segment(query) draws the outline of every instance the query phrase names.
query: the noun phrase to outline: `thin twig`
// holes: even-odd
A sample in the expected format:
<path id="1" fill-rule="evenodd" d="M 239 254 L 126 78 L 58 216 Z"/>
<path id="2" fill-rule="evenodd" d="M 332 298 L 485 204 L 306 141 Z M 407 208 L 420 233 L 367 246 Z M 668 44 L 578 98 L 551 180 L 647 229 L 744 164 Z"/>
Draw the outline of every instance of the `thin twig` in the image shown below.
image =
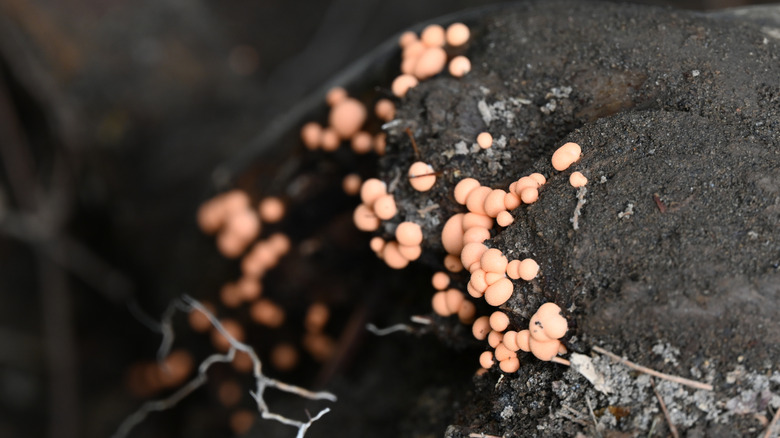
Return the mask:
<path id="1" fill-rule="evenodd" d="M 432 321 L 429 317 L 422 316 L 416 315 L 412 315 L 410 318 L 411 321 L 418 324 L 425 325 L 430 325 Z"/>
<path id="2" fill-rule="evenodd" d="M 587 418 L 587 414 L 581 412 L 568 405 L 564 404 L 563 403 L 562 408 L 565 409 L 575 415 L 579 418 L 582 419 Z"/>
<path id="3" fill-rule="evenodd" d="M 150 331 L 156 333 L 163 333 L 162 324 L 154 319 L 145 311 L 141 307 L 136 299 L 133 298 L 127 302 L 127 308 L 131 315 L 140 323 Z"/>
<path id="4" fill-rule="evenodd" d="M 764 429 L 765 428 L 769 425 L 770 420 L 763 414 L 759 413 L 754 413 L 753 416 L 761 425 Z"/>
<path id="5" fill-rule="evenodd" d="M 607 356 L 616 361 L 636 370 L 662 379 L 672 381 L 687 386 L 708 391 L 712 391 L 715 389 L 712 385 L 684 378 L 659 372 L 649 368 L 639 365 L 621 357 L 598 346 L 593 346 L 592 350 L 596 352 Z"/>
<path id="6" fill-rule="evenodd" d="M 662 398 L 656 387 L 654 380 L 651 378 L 650 380 L 655 394 L 659 402 L 662 411 L 670 429 L 670 432 L 674 438 L 679 438 L 679 434 L 677 430 L 672 421 L 665 403 Z"/>
<path id="7" fill-rule="evenodd" d="M 398 126 L 404 122 L 404 120 L 400 119 L 396 119 L 391 121 L 390 121 L 381 125 L 380 129 L 383 131 L 386 131 L 397 126 Z"/>
<path id="8" fill-rule="evenodd" d="M 440 207 L 439 204 L 435 203 L 430 205 L 429 205 L 421 209 L 418 209 L 417 212 L 421 217 L 423 217 L 428 213 L 437 209 Z"/>
<path id="9" fill-rule="evenodd" d="M 576 417 L 572 416 L 572 415 L 562 411 L 557 414 L 560 415 L 560 416 L 578 424 L 585 427 L 589 426 L 588 422 Z"/>
<path id="10" fill-rule="evenodd" d="M 648 431 L 647 438 L 652 438 L 654 435 L 655 429 L 658 423 L 658 421 L 657 417 L 653 417 L 653 421 L 651 424 L 650 430 Z"/>
<path id="11" fill-rule="evenodd" d="M 569 406 L 565 404 L 561 407 L 570 413 L 559 411 L 558 414 L 574 422 L 586 427 L 590 424 L 586 421 L 587 417 L 587 414 L 584 414 Z"/>
<path id="12" fill-rule="evenodd" d="M 198 375 L 170 396 L 166 398 L 158 400 L 146 402 L 136 411 L 125 419 L 111 438 L 119 438 L 126 437 L 132 429 L 142 422 L 151 413 L 166 410 L 172 408 L 187 396 L 203 385 L 207 381 L 207 377 L 206 373 L 213 364 L 223 362 L 231 362 L 235 354 L 235 349 L 231 348 L 227 354 L 215 354 L 210 356 L 201 363 Z"/>
<path id="13" fill-rule="evenodd" d="M 590 415 L 594 425 L 594 429 L 598 437 L 602 437 L 601 431 L 599 429 L 599 424 L 594 412 L 591 402 L 589 398 L 590 397 L 586 397 L 586 403 L 588 407 Z"/>
<path id="14" fill-rule="evenodd" d="M 401 180 L 402 174 L 405 173 L 401 171 L 400 168 L 396 168 L 394 172 L 396 174 L 387 186 L 387 192 L 390 193 L 394 193 L 397 187 Z"/>
<path id="15" fill-rule="evenodd" d="M 504 436 L 499 436 L 482 433 L 470 433 L 468 436 L 471 438 L 504 438 Z"/>
<path id="16" fill-rule="evenodd" d="M 397 324 L 381 329 L 375 325 L 370 323 L 366 325 L 366 329 L 372 333 L 378 336 L 384 336 L 401 331 L 406 332 L 411 332 L 413 328 L 405 324 Z"/>
<path id="17" fill-rule="evenodd" d="M 312 423 L 320 419 L 324 415 L 330 412 L 330 408 L 325 408 L 320 411 L 317 415 L 313 417 L 307 422 L 300 426 L 296 438 L 303 438 L 306 432 Z"/>
<path id="18" fill-rule="evenodd" d="M 168 306 L 163 314 L 160 325 L 163 338 L 157 353 L 157 361 L 161 364 L 163 364 L 165 358 L 169 353 L 175 339 L 175 333 L 173 329 L 172 319 L 177 309 L 174 301 L 168 305 Z"/>
<path id="19" fill-rule="evenodd" d="M 662 214 L 666 212 L 667 211 L 667 207 L 661 199 L 659 195 L 656 192 L 652 197 L 657 207 Z"/>
<path id="20" fill-rule="evenodd" d="M 763 438 L 772 438 L 774 428 L 780 420 L 780 408 L 778 408 L 774 415 L 772 420 L 768 426 L 764 435 Z"/>
<path id="21" fill-rule="evenodd" d="M 315 392 L 293 385 L 288 384 L 266 376 L 262 372 L 262 363 L 252 347 L 237 340 L 228 332 L 215 316 L 203 304 L 189 296 L 185 295 L 179 300 L 175 301 L 169 306 L 164 315 L 164 320 L 161 324 L 163 335 L 163 340 L 158 353 L 164 356 L 170 348 L 173 341 L 173 335 L 170 320 L 175 310 L 186 312 L 196 309 L 204 314 L 213 326 L 230 343 L 230 348 L 227 354 L 215 354 L 209 357 L 200 364 L 198 375 L 168 398 L 146 403 L 122 423 L 113 437 L 118 438 L 123 438 L 151 412 L 169 409 L 206 382 L 207 378 L 206 373 L 211 365 L 220 362 L 231 362 L 238 350 L 247 354 L 252 361 L 256 385 L 255 390 L 250 392 L 255 400 L 262 418 L 269 419 L 298 428 L 297 438 L 302 438 L 313 422 L 329 412 L 328 408 L 322 410 L 314 417 L 305 422 L 291 419 L 272 412 L 264 399 L 264 393 L 267 388 L 273 388 L 305 398 L 313 400 L 326 400 L 336 402 L 336 396 L 328 392 Z"/>
<path id="22" fill-rule="evenodd" d="M 190 309 L 196 309 L 205 314 L 213 326 L 222 334 L 232 347 L 239 351 L 247 353 L 252 359 L 254 366 L 254 377 L 256 378 L 258 389 L 256 393 L 261 396 L 264 392 L 265 386 L 269 386 L 313 400 L 327 400 L 333 402 L 337 400 L 336 396 L 328 392 L 314 392 L 270 378 L 262 374 L 262 363 L 251 346 L 238 341 L 229 333 L 209 310 L 198 301 L 187 295 L 183 295 L 182 300 Z"/>
<path id="23" fill-rule="evenodd" d="M 415 155 L 418 160 L 421 158 L 421 155 L 418 148 L 412 132 L 410 128 L 407 127 L 405 130 L 411 141 L 412 146 L 414 150 Z"/>
<path id="24" fill-rule="evenodd" d="M 413 175 L 408 176 L 409 179 L 413 179 L 418 178 L 429 176 L 441 176 L 443 175 L 443 171 L 432 171 L 434 172 L 429 172 L 421 174 Z"/>

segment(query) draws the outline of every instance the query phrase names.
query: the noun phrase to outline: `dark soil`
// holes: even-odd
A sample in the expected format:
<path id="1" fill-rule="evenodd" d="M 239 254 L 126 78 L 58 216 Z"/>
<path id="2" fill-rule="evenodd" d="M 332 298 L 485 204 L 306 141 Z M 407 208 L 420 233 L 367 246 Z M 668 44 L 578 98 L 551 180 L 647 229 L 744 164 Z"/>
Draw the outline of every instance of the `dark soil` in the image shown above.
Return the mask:
<path id="1" fill-rule="evenodd" d="M 128 16 L 120 9 L 52 19 L 79 50 L 51 57 L 51 83 L 15 64 L 27 40 L 13 40 L 15 28 L 0 29 L 1 74 L 9 83 L 34 160 L 59 216 L 20 197 L 12 189 L 0 191 L 0 225 L 9 238 L 0 248 L 0 278 L 11 284 L 1 310 L 8 353 L 0 364 L 0 436 L 105 436 L 145 400 L 131 396 L 124 383 L 130 364 L 153 359 L 160 338 L 139 322 L 138 307 L 157 318 L 171 299 L 183 293 L 216 303 L 219 286 L 238 277 L 238 265 L 217 255 L 213 238 L 199 234 L 193 219 L 197 203 L 230 186 L 244 188 L 256 200 L 271 195 L 283 196 L 289 207 L 288 220 L 265 230 L 290 233 L 294 249 L 268 277 L 264 293 L 285 307 L 288 319 L 281 329 L 248 328 L 248 339 L 264 360 L 279 340 L 300 345 L 304 312 L 312 301 L 326 302 L 334 314 L 325 331 L 337 342 L 336 357 L 323 363 L 305 355 L 292 373 L 264 368 L 272 377 L 339 395 L 338 403 L 314 403 L 270 392 L 271 409 L 300 420 L 327 405 L 333 410 L 313 425 L 306 436 L 434 437 L 505 436 L 669 436 L 669 428 L 653 389 L 653 382 L 683 437 L 757 436 L 780 404 L 780 44 L 768 32 L 728 13 L 716 15 L 611 3 L 538 0 L 460 14 L 473 31 L 465 52 L 474 69 L 461 80 L 442 74 L 419 85 L 398 101 L 398 119 L 388 126 L 388 154 L 383 157 L 305 152 L 298 138 L 299 126 L 326 113 L 320 96 L 292 104 L 280 83 L 301 81 L 290 93 L 295 101 L 316 86 L 315 59 L 329 75 L 336 64 L 318 44 L 300 36 L 286 48 L 313 56 L 274 71 L 262 63 L 254 75 L 238 78 L 223 60 L 242 32 L 221 22 L 254 22 L 240 7 L 199 11 L 166 4 Z M 516 282 L 515 295 L 505 306 L 515 329 L 523 329 L 541 303 L 560 304 L 571 328 L 563 340 L 570 353 L 588 357 L 604 383 L 597 387 L 573 369 L 523 355 L 518 373 L 475 373 L 484 343 L 473 340 L 468 325 L 430 313 L 430 274 L 442 267 L 441 227 L 451 215 L 464 209 L 452 199 L 453 185 L 466 176 L 498 189 L 534 171 L 549 177 L 537 203 L 514 210 L 515 224 L 495 231 L 489 243 L 512 258 L 534 257 L 542 268 L 534 282 Z M 341 177 L 350 172 L 383 179 L 393 187 L 400 213 L 375 233 L 389 238 L 400 220 L 422 223 L 426 237 L 422 259 L 403 271 L 388 269 L 368 248 L 369 235 L 355 230 L 350 215 L 358 201 L 341 192 Z M 252 379 L 225 366 L 212 369 L 208 384 L 171 410 L 150 416 L 131 436 L 233 436 L 226 425 L 233 410 L 216 402 L 218 384 L 233 378 L 250 388 Z M 401 57 L 393 40 L 337 78 L 367 104 L 386 96 Z M 715 391 L 696 390 L 641 374 L 591 351 L 597 345 L 655 370 L 713 384 Z M 416 158 L 405 130 L 410 128 L 422 157 L 441 173 L 432 191 L 419 194 L 406 184 L 405 171 Z M 202 359 L 212 352 L 207 336 L 190 332 L 183 317 L 175 318 L 176 344 Z M 568 140 L 581 144 L 584 156 L 570 170 L 556 173 L 549 164 L 552 151 Z M 382 338 L 368 333 L 364 326 L 407 323 L 411 314 L 429 317 L 433 323 Z M 13 207 L 51 220 L 40 234 L 14 233 Z M 294 436 L 294 428 L 259 419 L 247 436 Z M 72 158 L 72 182 L 59 194 L 58 163 Z M 588 176 L 587 192 L 578 192 L 567 181 L 575 169 Z M 473 143 L 482 130 L 497 139 L 492 149 L 481 150 Z M 216 310 L 250 325 L 246 307 Z M 127 40 L 134 41 L 133 61 L 113 52 Z M 356 39 L 354 29 L 331 36 L 335 44 Z M 320 22 L 320 9 L 313 8 L 299 24 Z M 260 60 L 274 61 L 282 53 L 265 47 Z M 192 31 L 190 39 L 168 35 L 169 28 Z M 278 23 L 267 23 L 270 33 L 293 32 Z M 65 243 L 82 241 L 98 258 Z M 254 410 L 252 398 L 245 394 L 238 407 Z M 251 142 L 257 120 L 264 120 L 262 134 Z M 154 59 L 155 48 L 177 56 Z M 579 194 L 585 203 L 573 224 Z M 106 36 L 90 46 L 90 32 Z M 465 288 L 468 277 L 460 275 L 454 285 Z M 365 51 L 368 38 L 351 50 Z M 35 8 L 13 12 L 37 16 Z M 482 315 L 493 310 L 479 301 Z M 353 11 L 362 20 L 370 10 Z M 177 22 L 159 23 L 171 14 Z"/>
<path id="2" fill-rule="evenodd" d="M 726 375 L 740 363 L 753 373 L 771 375 L 780 359 L 780 271 L 780 101 L 778 44 L 750 26 L 661 9 L 566 2 L 538 2 L 518 6 L 480 19 L 467 52 L 476 68 L 462 80 L 439 78 L 420 84 L 402 102 L 399 127 L 412 126 L 423 158 L 444 174 L 433 191 L 421 194 L 400 183 L 396 194 L 404 199 L 398 221 L 407 220 L 431 200 L 441 207 L 425 217 L 427 246 L 441 260 L 439 233 L 444 220 L 462 208 L 452 201 L 452 185 L 463 177 L 471 177 L 497 188 L 534 171 L 549 176 L 537 203 L 514 211 L 516 222 L 495 236 L 488 245 L 501 249 L 510 259 L 532 257 L 541 264 L 541 277 L 528 284 L 518 283 L 515 296 L 503 307 L 515 315 L 515 329 L 522 329 L 539 305 L 550 300 L 564 307 L 571 329 L 566 339 L 571 350 L 587 353 L 594 344 L 674 375 L 704 374 L 716 386 L 715 399 L 725 401 L 744 389 L 726 382 Z M 498 370 L 476 395 L 477 404 L 461 413 L 450 436 L 466 436 L 469 431 L 514 436 L 573 434 L 581 428 L 573 423 L 554 423 L 562 398 L 551 387 L 572 380 L 559 365 L 540 364 L 530 357 L 518 373 L 494 388 Z M 391 153 L 381 161 L 382 175 L 389 182 L 414 158 L 406 136 L 400 128 L 392 136 Z M 583 159 L 565 172 L 555 172 L 549 163 L 551 152 L 568 140 L 583 147 Z M 655 398 L 623 401 L 626 412 L 612 429 L 647 434 L 636 422 L 642 403 L 656 404 Z M 590 178 L 577 231 L 571 222 L 578 199 L 567 178 L 576 169 Z M 471 148 L 477 133 L 487 130 L 505 143 L 485 152 Z M 653 351 L 657 344 L 679 350 L 673 364 Z M 741 437 L 759 422 L 731 426 L 729 434 Z M 699 429 L 718 428 L 719 421 L 736 422 L 722 417 L 696 423 Z M 598 399 L 593 409 L 606 408 L 608 400 Z M 703 417 L 707 409 L 688 407 Z M 509 405 L 515 414 L 500 414 Z M 581 399 L 578 409 L 588 412 Z"/>

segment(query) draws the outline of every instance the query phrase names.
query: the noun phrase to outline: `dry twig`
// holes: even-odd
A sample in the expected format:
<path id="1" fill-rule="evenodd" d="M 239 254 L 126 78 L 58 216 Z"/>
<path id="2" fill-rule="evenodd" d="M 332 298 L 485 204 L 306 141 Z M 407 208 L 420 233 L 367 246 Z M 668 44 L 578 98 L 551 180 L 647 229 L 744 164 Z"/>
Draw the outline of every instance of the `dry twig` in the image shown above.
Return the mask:
<path id="1" fill-rule="evenodd" d="M 157 353 L 157 361 L 161 364 L 163 364 L 165 358 L 169 353 L 175 339 L 175 333 L 173 329 L 172 320 L 177 308 L 177 302 L 174 301 L 168 305 L 161 319 L 160 329 L 160 333 L 162 333 L 163 337 L 162 341 Z"/>
<path id="2" fill-rule="evenodd" d="M 375 325 L 371 323 L 366 325 L 366 329 L 377 336 L 385 336 L 397 332 L 402 331 L 410 333 L 414 332 L 415 327 L 406 324 L 400 323 L 384 328 L 379 328 Z M 413 315 L 409 318 L 413 323 L 424 325 L 431 325 L 431 319 L 424 316 Z"/>
<path id="3" fill-rule="evenodd" d="M 421 155 L 416 142 L 412 133 L 411 128 L 407 127 L 405 130 L 406 133 L 410 139 L 416 158 L 419 160 L 421 159 Z"/>
<path id="4" fill-rule="evenodd" d="M 773 430 L 777 424 L 780 419 L 780 408 L 778 408 L 774 415 L 772 420 L 768 426 L 764 435 L 763 438 L 772 438 L 773 434 Z"/>
<path id="5" fill-rule="evenodd" d="M 558 413 L 559 415 L 585 427 L 589 426 L 589 424 L 586 419 L 587 419 L 587 415 L 580 412 L 573 408 L 565 404 L 561 407 L 566 411 L 559 411 Z"/>
<path id="6" fill-rule="evenodd" d="M 126 437 L 134 427 L 141 423 L 149 414 L 153 412 L 166 410 L 172 408 L 188 395 L 204 384 L 207 380 L 206 372 L 213 364 L 223 362 L 231 362 L 235 354 L 235 349 L 231 348 L 226 355 L 218 354 L 212 355 L 205 359 L 200 365 L 198 369 L 198 375 L 183 386 L 169 397 L 159 400 L 152 401 L 144 403 L 139 409 L 125 419 L 111 438 L 117 438 Z"/>
<path id="7" fill-rule="evenodd" d="M 659 372 L 649 368 L 639 365 L 621 357 L 598 346 L 593 346 L 592 350 L 598 353 L 605 355 L 618 362 L 638 371 L 666 380 L 672 381 L 687 386 L 708 391 L 712 391 L 715 389 L 712 385 L 684 378 Z"/>
<path id="8" fill-rule="evenodd" d="M 429 317 L 416 315 L 412 315 L 410 318 L 411 321 L 418 324 L 425 325 L 430 325 L 432 321 Z"/>
<path id="9" fill-rule="evenodd" d="M 581 412 L 568 405 L 564 404 L 563 403 L 562 408 L 570 412 L 574 415 L 581 419 L 583 419 L 587 418 L 587 414 Z"/>
<path id="10" fill-rule="evenodd" d="M 588 427 L 590 425 L 588 422 L 574 416 L 566 412 L 562 411 L 557 414 L 562 417 L 580 425 L 584 427 Z"/>
<path id="11" fill-rule="evenodd" d="M 594 412 L 590 399 L 590 398 L 586 397 L 585 399 L 589 410 L 590 415 L 594 425 L 594 429 L 596 434 L 599 438 L 603 438 L 601 432 L 599 428 L 599 424 Z"/>
<path id="12" fill-rule="evenodd" d="M 660 197 L 656 192 L 652 197 L 657 207 L 662 214 L 666 212 L 667 211 L 667 207 Z"/>
<path id="13" fill-rule="evenodd" d="M 424 217 L 426 214 L 439 208 L 440 208 L 439 204 L 435 203 L 432 204 L 427 206 L 421 209 L 418 209 L 417 212 L 420 217 Z M 441 174 L 441 171 L 436 173 Z M 439 176 L 441 175 L 436 175 Z"/>
<path id="14" fill-rule="evenodd" d="M 399 323 L 385 328 L 380 329 L 375 324 L 370 323 L 366 325 L 366 329 L 375 335 L 380 336 L 384 336 L 401 331 L 408 333 L 412 331 L 412 327 L 408 326 L 409 325 Z"/>
<path id="15" fill-rule="evenodd" d="M 505 374 L 502 373 L 496 383 L 494 389 L 497 389 L 503 380 L 504 380 Z"/>
<path id="16" fill-rule="evenodd" d="M 662 411 L 670 429 L 670 432 L 674 438 L 679 438 L 679 434 L 677 430 L 672 421 L 665 403 L 662 398 L 656 387 L 654 380 L 651 378 L 650 380 L 655 394 L 659 402 Z"/>
<path id="17" fill-rule="evenodd" d="M 191 393 L 204 384 L 207 380 L 207 371 L 213 364 L 223 362 L 231 362 L 238 350 L 245 353 L 251 358 L 256 386 L 251 394 L 256 402 L 258 410 L 263 418 L 273 420 L 299 429 L 296 438 L 302 438 L 312 424 L 331 410 L 325 408 L 305 422 L 288 418 L 271 411 L 264 399 L 264 393 L 267 388 L 273 388 L 313 400 L 326 400 L 336 402 L 336 396 L 327 392 L 315 392 L 267 377 L 262 372 L 262 363 L 252 347 L 236 340 L 224 327 L 210 311 L 198 301 L 184 294 L 180 301 L 176 301 L 166 309 L 162 324 L 163 340 L 157 355 L 165 358 L 173 342 L 173 332 L 170 328 L 170 319 L 176 309 L 186 312 L 195 309 L 203 313 L 209 320 L 212 325 L 230 343 L 230 350 L 225 354 L 215 354 L 208 357 L 199 365 L 198 375 L 170 396 L 164 399 L 148 402 L 143 405 L 134 413 L 124 420 L 113 437 L 120 438 L 127 436 L 133 428 L 145 419 L 149 413 L 170 409 Z"/>

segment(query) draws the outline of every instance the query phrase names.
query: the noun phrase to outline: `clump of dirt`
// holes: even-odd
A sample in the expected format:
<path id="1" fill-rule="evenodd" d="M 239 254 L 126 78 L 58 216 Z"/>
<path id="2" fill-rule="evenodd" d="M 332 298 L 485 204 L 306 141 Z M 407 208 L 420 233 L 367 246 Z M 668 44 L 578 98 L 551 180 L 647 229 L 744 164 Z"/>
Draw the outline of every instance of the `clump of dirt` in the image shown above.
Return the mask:
<path id="1" fill-rule="evenodd" d="M 780 310 L 776 304 L 780 295 L 780 109 L 778 43 L 747 24 L 714 20 L 691 13 L 627 5 L 555 1 L 524 3 L 489 15 L 472 24 L 472 39 L 467 51 L 475 69 L 463 79 L 434 78 L 411 90 L 399 108 L 398 121 L 389 130 L 388 155 L 379 162 L 384 180 L 397 180 L 416 158 L 403 129 L 411 127 L 422 157 L 442 175 L 431 192 L 419 193 L 400 183 L 395 192 L 400 214 L 387 227 L 412 219 L 425 226 L 427 262 L 438 269 L 444 256 L 439 237 L 444 220 L 463 209 L 452 200 L 453 184 L 465 177 L 475 177 L 484 185 L 500 188 L 534 171 L 549 177 L 537 203 L 512 211 L 516 222 L 486 242 L 512 258 L 534 257 L 542 267 L 539 279 L 521 286 L 504 308 L 513 315 L 514 329 L 521 329 L 542 302 L 559 303 L 571 325 L 565 342 L 571 351 L 586 353 L 596 344 L 654 369 L 713 383 L 715 392 L 695 391 L 667 381 L 655 383 L 677 428 L 695 435 L 747 434 L 761 429 L 753 414 L 767 416 L 767 406 L 779 407 L 777 381 L 754 389 L 727 378 L 738 364 L 753 380 L 776 373 L 780 357 Z M 473 403 L 459 413 L 446 435 L 457 437 L 479 432 L 508 436 L 572 435 L 595 427 L 632 434 L 663 430 L 666 426 L 649 379 L 597 355 L 594 362 L 616 393 L 601 394 L 582 377 L 555 364 L 541 363 L 528 356 L 517 374 L 500 377 L 496 370 L 476 379 Z M 569 171 L 555 172 L 548 161 L 552 152 L 567 140 L 581 144 L 584 156 Z M 582 192 L 570 187 L 568 178 L 573 169 L 584 173 L 590 182 Z M 488 130 L 498 141 L 485 152 L 474 145 L 477 133 Z M 575 208 L 580 200 L 585 203 L 575 219 Z"/>

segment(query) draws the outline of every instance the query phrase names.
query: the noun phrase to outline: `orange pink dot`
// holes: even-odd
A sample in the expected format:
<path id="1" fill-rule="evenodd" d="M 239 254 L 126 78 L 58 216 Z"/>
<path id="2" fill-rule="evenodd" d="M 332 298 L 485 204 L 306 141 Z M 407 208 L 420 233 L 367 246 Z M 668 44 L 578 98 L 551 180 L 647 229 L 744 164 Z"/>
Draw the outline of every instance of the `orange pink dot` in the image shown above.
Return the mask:
<path id="1" fill-rule="evenodd" d="M 481 185 L 476 179 L 472 178 L 464 178 L 455 185 L 454 192 L 454 197 L 457 202 L 462 205 L 465 205 L 469 194 L 475 189 Z"/>
<path id="2" fill-rule="evenodd" d="M 409 169 L 408 174 L 410 183 L 415 190 L 422 192 L 430 190 L 436 182 L 436 176 L 433 168 L 429 164 L 419 161 L 412 164 Z"/>
<path id="3" fill-rule="evenodd" d="M 424 44 L 429 47 L 440 47 L 444 45 L 446 41 L 446 35 L 445 31 L 443 27 L 437 24 L 432 24 L 425 27 L 421 33 L 420 37 L 420 41 Z"/>
<path id="4" fill-rule="evenodd" d="M 260 202 L 259 207 L 260 218 L 265 222 L 270 223 L 275 223 L 280 221 L 284 217 L 285 211 L 285 206 L 282 200 L 277 197 L 267 197 Z"/>
<path id="5" fill-rule="evenodd" d="M 466 57 L 461 55 L 453 58 L 449 63 L 448 70 L 450 74 L 454 77 L 460 78 L 464 76 L 470 72 L 472 67 L 470 60 Z"/>
<path id="6" fill-rule="evenodd" d="M 554 168 L 559 171 L 563 171 L 569 167 L 575 162 L 579 160 L 581 155 L 581 148 L 577 143 L 569 142 L 566 143 L 555 151 L 552 156 L 551 161 Z"/>
<path id="7" fill-rule="evenodd" d="M 487 132 L 481 132 L 477 137 L 477 142 L 480 148 L 485 149 L 487 149 L 491 147 L 493 143 L 493 138 L 491 134 Z"/>
<path id="8" fill-rule="evenodd" d="M 464 23 L 456 22 L 447 27 L 445 38 L 448 45 L 454 47 L 458 47 L 463 45 L 469 40 L 470 34 L 470 30 Z"/>
<path id="9" fill-rule="evenodd" d="M 418 80 L 424 80 L 434 76 L 442 71 L 447 64 L 447 55 L 444 49 L 440 47 L 429 47 L 420 55 L 414 67 L 413 74 Z"/>
<path id="10" fill-rule="evenodd" d="M 407 94 L 408 90 L 418 85 L 419 81 L 415 76 L 408 74 L 402 74 L 394 79 L 391 85 L 391 89 L 394 95 L 398 97 L 403 97 Z"/>
<path id="11" fill-rule="evenodd" d="M 572 186 L 573 187 L 577 188 L 585 186 L 587 184 L 588 180 L 581 172 L 575 171 L 570 176 L 569 181 Z"/>
<path id="12" fill-rule="evenodd" d="M 358 132 L 366 120 L 367 114 L 366 108 L 358 100 L 351 98 L 345 98 L 334 106 L 331 111 L 329 117 L 329 122 L 331 127 L 341 139 L 348 139 Z"/>

